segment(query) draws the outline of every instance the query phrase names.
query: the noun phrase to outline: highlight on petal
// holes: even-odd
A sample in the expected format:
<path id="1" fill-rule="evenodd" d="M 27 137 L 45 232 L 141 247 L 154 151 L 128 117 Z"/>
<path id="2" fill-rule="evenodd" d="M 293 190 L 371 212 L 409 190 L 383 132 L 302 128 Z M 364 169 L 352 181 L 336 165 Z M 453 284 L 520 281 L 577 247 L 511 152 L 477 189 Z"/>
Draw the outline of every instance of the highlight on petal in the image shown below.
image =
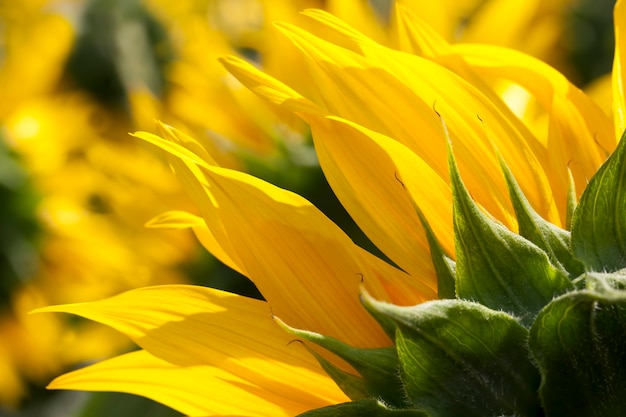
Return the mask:
<path id="1" fill-rule="evenodd" d="M 145 350 L 115 358 L 60 377 L 50 384 L 53 389 L 111 390 L 129 392 L 153 398 L 187 414 L 196 415 L 240 414 L 246 408 L 244 415 L 280 415 L 291 416 L 306 410 L 346 400 L 345 396 L 325 374 L 312 356 L 301 346 L 288 344 L 292 339 L 279 328 L 273 320 L 267 303 L 204 287 L 178 285 L 139 288 L 101 301 L 42 308 L 36 312 L 63 312 L 75 314 L 110 326 L 124 333 Z"/>

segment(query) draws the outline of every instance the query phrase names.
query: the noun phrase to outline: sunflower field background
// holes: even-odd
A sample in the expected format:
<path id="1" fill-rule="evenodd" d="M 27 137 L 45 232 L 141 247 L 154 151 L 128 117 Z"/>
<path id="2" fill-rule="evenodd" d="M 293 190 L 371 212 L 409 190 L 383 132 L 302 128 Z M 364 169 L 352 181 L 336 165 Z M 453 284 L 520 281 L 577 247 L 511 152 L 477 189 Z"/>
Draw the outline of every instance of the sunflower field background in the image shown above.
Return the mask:
<path id="1" fill-rule="evenodd" d="M 190 230 L 146 227 L 147 222 L 164 212 L 175 210 L 198 212 L 161 154 L 128 134 L 139 130 L 157 133 L 157 119 L 202 142 L 221 166 L 241 170 L 306 197 L 362 247 L 382 257 L 337 201 L 319 168 L 307 125 L 292 115 L 268 105 L 244 87 L 219 64 L 218 57 L 234 54 L 249 61 L 273 76 L 305 91 L 311 87 L 299 76 L 304 67 L 271 25 L 276 20 L 298 23 L 302 9 L 324 8 L 382 44 L 389 43 L 391 1 L 257 0 L 0 0 L 0 416 L 22 417 L 175 416 L 180 414 L 150 400 L 125 394 L 48 391 L 45 387 L 56 375 L 135 348 L 127 339 L 109 328 L 90 321 L 51 314 L 28 314 L 34 309 L 50 305 L 94 301 L 137 288 L 161 284 L 199 284 L 257 298 L 262 297 L 252 283 L 206 253 Z M 467 0 L 449 3 L 448 12 L 435 27 L 450 41 L 493 43 L 526 52 L 555 67 L 592 96 L 610 114 L 610 75 L 614 42 L 612 20 L 613 0 L 558 0 L 527 2 L 525 13 L 513 16 L 499 13 L 497 0 Z"/>

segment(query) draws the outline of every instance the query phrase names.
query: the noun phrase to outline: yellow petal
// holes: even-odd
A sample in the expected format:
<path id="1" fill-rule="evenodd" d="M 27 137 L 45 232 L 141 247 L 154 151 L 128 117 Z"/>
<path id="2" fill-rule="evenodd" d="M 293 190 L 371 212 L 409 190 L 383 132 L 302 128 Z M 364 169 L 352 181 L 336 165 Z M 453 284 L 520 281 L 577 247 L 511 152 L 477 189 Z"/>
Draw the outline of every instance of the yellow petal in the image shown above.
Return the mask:
<path id="1" fill-rule="evenodd" d="M 463 34 L 463 42 L 471 43 L 475 42 L 495 44 L 504 46 L 517 47 L 522 37 L 528 37 L 528 27 L 535 16 L 542 0 L 527 0 L 522 2 L 515 0 L 486 1 L 483 6 L 479 8 L 476 14 L 472 18 L 470 23 Z"/>
<path id="2" fill-rule="evenodd" d="M 205 155 L 199 156 L 199 149 L 189 150 L 190 144 L 184 143 L 185 146 L 180 146 L 175 143 L 180 142 L 170 140 L 166 141 L 162 138 L 151 133 L 145 132 L 137 132 L 132 135 L 165 150 L 172 154 L 180 154 L 180 156 L 185 158 L 195 164 L 208 166 L 208 163 L 215 163 L 206 151 L 204 151 Z"/>
<path id="3" fill-rule="evenodd" d="M 268 387 L 258 386 L 216 367 L 200 365 L 181 367 L 162 360 L 143 350 L 116 357 L 61 376 L 50 383 L 49 389 L 123 392 L 143 396 L 166 405 L 186 415 L 193 416 L 279 416 L 290 417 L 308 410 L 348 400 L 340 393 L 332 392 L 332 382 L 321 382 L 323 375 L 308 373 L 304 371 L 298 372 L 298 377 L 303 379 L 294 381 L 294 385 L 280 392 L 272 392 Z"/>
<path id="4" fill-rule="evenodd" d="M 173 210 L 171 211 L 165 212 L 153 218 L 146 223 L 146 227 L 160 228 L 181 229 L 199 227 L 205 226 L 204 220 L 200 217 L 187 212 L 181 211 Z"/>
<path id="5" fill-rule="evenodd" d="M 359 346 L 380 346 L 388 343 L 386 337 L 358 301 L 359 274 L 370 275 L 360 262 L 358 248 L 342 231 L 309 202 L 296 194 L 281 189 L 246 174 L 217 167 L 212 167 L 204 171 L 211 186 L 211 194 L 217 203 L 218 215 L 231 240 L 238 243 L 234 249 L 245 270 L 277 314 L 294 327 L 303 328 L 329 335 Z"/>
<path id="6" fill-rule="evenodd" d="M 615 126 L 615 136 L 617 141 L 620 138 L 626 128 L 626 91 L 624 81 L 626 78 L 626 70 L 623 56 L 626 51 L 626 14 L 626 8 L 622 0 L 618 0 L 614 8 L 615 42 L 615 51 L 612 76 L 613 76 L 613 103 Z"/>
<path id="7" fill-rule="evenodd" d="M 370 1 L 364 0 L 329 0 L 325 10 L 343 20 L 350 22 L 351 26 L 378 42 L 383 43 L 387 42 L 387 33 L 381 24 L 382 20 L 376 13 Z"/>
<path id="8" fill-rule="evenodd" d="M 207 192 L 208 184 L 197 166 L 208 167 L 216 162 L 208 154 L 200 144 L 173 128 L 160 124 L 159 126 L 167 139 L 145 132 L 137 132 L 135 136 L 148 142 L 167 152 L 170 157 L 170 162 L 186 190 L 195 204 L 206 223 L 207 228 L 210 232 L 210 236 L 204 231 L 198 234 L 198 238 L 213 255 L 246 276 L 245 267 L 238 258 L 228 234 L 224 229 L 221 220 L 217 215 L 215 208 L 216 203 Z M 200 152 L 203 158 L 197 155 L 196 151 Z"/>
<path id="9" fill-rule="evenodd" d="M 358 301 L 359 275 L 377 276 L 366 269 L 369 265 L 363 261 L 359 249 L 341 230 L 307 200 L 296 194 L 279 188 L 247 174 L 210 165 L 203 161 L 193 165 L 199 158 L 178 144 L 149 136 L 152 142 L 172 154 L 171 163 L 199 208 L 203 217 L 218 243 L 228 255 L 255 284 L 277 314 L 294 327 L 306 329 L 335 337 L 358 346 L 378 346 L 390 344 L 388 338 Z M 388 298 L 379 283 L 373 278 L 366 283 L 373 286 L 372 291 L 383 298 Z"/>
<path id="10" fill-rule="evenodd" d="M 445 139 L 441 127 L 441 122 L 432 108 L 434 102 L 448 124 L 462 171 L 472 194 L 491 213 L 511 226 L 515 225 L 504 181 L 493 177 L 493 172 L 498 172 L 499 167 L 488 140 L 501 140 L 506 137 L 509 142 L 498 145 L 516 175 L 526 179 L 529 199 L 541 208 L 552 206 L 544 179 L 545 175 L 538 167 L 527 141 L 480 92 L 444 68 L 420 58 L 381 47 L 370 48 L 366 58 L 326 42 L 290 25 L 282 24 L 278 27 L 311 58 L 310 66 L 329 113 L 335 114 L 400 141 L 422 157 L 443 178 L 447 178 Z M 361 44 L 364 48 L 370 46 L 371 42 Z M 354 32 L 345 35 L 354 38 Z M 290 105 L 289 101 L 283 100 L 284 105 Z M 257 88 L 259 94 L 265 93 Z"/>
<path id="11" fill-rule="evenodd" d="M 331 187 L 351 216 L 374 244 L 402 269 L 432 289 L 436 291 L 436 278 L 427 241 L 421 224 L 411 200 L 415 202 L 427 216 L 436 234 L 449 253 L 454 253 L 452 226 L 452 201 L 450 189 L 446 182 L 412 151 L 390 138 L 343 119 L 309 117 L 318 158 Z"/>
<path id="12" fill-rule="evenodd" d="M 283 83 L 276 83 L 274 78 L 260 71 L 255 67 L 246 61 L 234 56 L 227 56 L 219 58 L 221 63 L 232 73 L 236 76 L 238 80 L 247 87 L 270 102 L 278 105 L 282 105 L 288 103 L 289 108 L 296 112 L 313 113 L 325 113 L 319 107 Z"/>
<path id="13" fill-rule="evenodd" d="M 434 51 L 439 51 L 449 48 L 449 44 L 431 27 L 417 22 L 422 22 L 422 19 L 406 6 L 400 2 L 395 5 L 395 28 L 399 49 L 405 52 L 416 55 L 422 55 L 428 57 L 435 55 Z"/>
<path id="14" fill-rule="evenodd" d="M 363 275 L 365 286 L 370 294 L 372 288 L 378 286 L 382 287 L 385 291 L 379 291 L 378 294 L 385 294 L 390 303 L 397 305 L 408 306 L 416 305 L 436 298 L 438 293 L 427 285 L 427 280 L 412 276 L 392 266 L 366 251 L 361 248 L 363 264 L 367 266 L 363 269 L 370 271 L 371 275 L 367 276 Z M 375 285 L 369 285 L 372 278 L 375 282 Z"/>
<path id="15" fill-rule="evenodd" d="M 210 253 L 223 263 L 232 269 L 240 273 L 243 273 L 240 267 L 228 254 L 221 246 L 216 238 L 206 224 L 203 218 L 184 211 L 169 211 L 158 216 L 150 220 L 146 225 L 147 227 L 160 228 L 191 228 L 199 241 Z"/>
<path id="16" fill-rule="evenodd" d="M 569 183 L 568 167 L 572 172 L 580 193 L 587 182 L 617 144 L 610 126 L 610 120 L 605 114 L 593 101 L 558 72 L 541 61 L 519 52 L 494 46 L 476 45 L 458 45 L 453 47 L 482 77 L 508 80 L 526 89 L 550 115 L 550 124 L 546 142 L 547 156 L 540 162 L 550 174 L 549 178 L 556 201 L 563 220 L 565 211 L 566 195 Z"/>
<path id="17" fill-rule="evenodd" d="M 394 5 L 400 5 L 404 8 L 409 9 L 415 15 L 428 22 L 431 27 L 445 39 L 449 41 L 456 41 L 462 33 L 473 13 L 484 2 L 481 0 L 444 0 L 433 2 L 426 2 L 410 0 L 395 0 Z"/>
<path id="18" fill-rule="evenodd" d="M 51 388 L 94 390 L 118 390 L 148 396 L 188 414 L 294 415 L 305 410 L 347 400 L 332 380 L 326 376 L 312 356 L 299 344 L 288 344 L 292 339 L 278 327 L 273 320 L 267 303 L 204 287 L 176 285 L 136 289 L 101 301 L 42 308 L 39 312 L 67 312 L 109 325 L 129 336 L 149 353 L 133 353 L 61 377 L 51 383 Z"/>
<path id="19" fill-rule="evenodd" d="M 370 285 L 378 287 L 377 294 L 386 293 L 390 301 L 399 305 L 414 305 L 437 297 L 436 286 L 428 279 L 433 277 L 432 264 L 429 259 L 425 259 L 417 273 L 412 277 L 363 250 L 359 250 L 360 257 L 367 266 L 364 270 L 372 272 L 374 283 L 370 281 L 372 277 L 364 277 Z M 221 248 L 202 218 L 186 212 L 178 211 L 172 211 L 161 214 L 149 221 L 147 225 L 151 227 L 185 228 L 191 227 L 203 246 L 228 266 L 240 272 L 239 268 Z M 443 189 L 448 189 L 447 185 L 443 184 Z M 402 146 L 396 143 L 390 146 Z M 424 252 L 418 258 L 424 258 Z M 394 185 L 400 184 L 397 181 Z"/>
<path id="20" fill-rule="evenodd" d="M 420 137 L 413 132 L 418 131 L 426 137 L 436 138 L 442 134 L 436 130 L 433 112 L 428 109 L 434 102 L 448 125 L 463 176 L 473 196 L 491 213 L 511 227 L 516 223 L 509 217 L 508 198 L 505 185 L 491 174 L 499 170 L 489 142 L 493 141 L 513 171 L 530 201 L 540 214 L 556 224 L 561 224 L 565 214 L 563 199 L 557 192 L 563 188 L 560 173 L 567 173 L 563 165 L 551 183 L 554 160 L 550 153 L 561 149 L 552 147 L 546 149 L 498 100 L 481 85 L 472 86 L 460 78 L 456 78 L 439 66 L 414 56 L 393 51 L 364 40 L 337 24 L 332 17 L 322 13 L 312 16 L 345 33 L 346 38 L 359 43 L 364 52 L 362 56 L 328 43 L 291 25 L 280 25 L 281 29 L 310 57 L 311 68 L 329 111 L 405 143 L 444 176 L 442 140 L 416 142 Z M 570 114 L 558 106 L 548 108 L 564 115 L 560 118 L 571 131 L 585 123 L 599 126 L 598 142 L 606 143 L 605 124 L 597 122 L 605 117 L 586 100 L 578 98 L 583 95 L 578 91 L 576 106 L 591 110 L 587 121 Z M 484 187 L 473 188 L 478 183 L 489 184 L 488 189 Z M 446 58 L 442 62 L 449 64 L 455 62 Z M 551 146 L 564 142 L 554 140 Z M 569 135 L 560 133 L 565 138 Z"/>

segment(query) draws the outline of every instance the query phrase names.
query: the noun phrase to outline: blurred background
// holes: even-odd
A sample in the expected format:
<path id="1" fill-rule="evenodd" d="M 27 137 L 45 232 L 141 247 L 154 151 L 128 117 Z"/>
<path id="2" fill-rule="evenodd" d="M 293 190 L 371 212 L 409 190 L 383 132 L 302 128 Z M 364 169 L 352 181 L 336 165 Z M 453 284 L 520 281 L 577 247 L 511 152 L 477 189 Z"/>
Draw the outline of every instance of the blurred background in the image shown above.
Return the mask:
<path id="1" fill-rule="evenodd" d="M 39 306 L 96 300 L 136 287 L 170 283 L 194 283 L 260 297 L 253 285 L 206 254 L 189 231 L 145 228 L 146 221 L 167 210 L 195 211 L 164 161 L 146 145 L 127 134 L 140 129 L 156 133 L 154 119 L 162 120 L 201 141 L 223 166 L 241 169 L 305 196 L 340 225 L 358 243 L 374 251 L 334 198 L 317 164 L 306 125 L 261 101 L 225 72 L 216 59 L 223 54 L 241 55 L 306 95 L 309 87 L 297 77 L 304 68 L 289 44 L 272 30 L 271 21 L 282 20 L 307 25 L 297 13 L 306 8 L 325 8 L 383 44 L 394 46 L 392 0 L 332 0 L 0 0 L 0 417 L 177 416 L 173 411 L 142 398 L 119 394 L 46 391 L 48 381 L 67 370 L 134 348 L 113 330 L 87 321 L 50 314 L 28 315 Z M 607 110 L 611 107 L 608 79 L 613 54 L 612 0 L 556 0 L 516 2 L 501 0 L 465 0 L 433 2 L 409 0 L 403 2 L 417 13 L 440 7 L 440 20 L 428 20 L 448 41 L 497 43 L 532 54 L 558 68 L 580 87 L 589 90 Z"/>

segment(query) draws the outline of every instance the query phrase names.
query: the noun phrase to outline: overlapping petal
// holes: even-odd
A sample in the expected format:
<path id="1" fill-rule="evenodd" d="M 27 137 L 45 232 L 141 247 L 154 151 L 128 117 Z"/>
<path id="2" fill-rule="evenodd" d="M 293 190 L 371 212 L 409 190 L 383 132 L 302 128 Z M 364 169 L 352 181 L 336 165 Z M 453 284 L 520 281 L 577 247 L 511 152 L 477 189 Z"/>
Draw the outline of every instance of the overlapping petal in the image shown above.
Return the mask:
<path id="1" fill-rule="evenodd" d="M 587 181 L 616 146 L 617 141 L 612 131 L 610 120 L 592 100 L 557 71 L 537 59 L 509 49 L 483 45 L 457 45 L 452 48 L 467 61 L 477 73 L 486 78 L 497 78 L 510 81 L 526 89 L 539 104 L 549 115 L 549 125 L 548 130 L 542 140 L 547 151 L 547 157 L 541 161 L 549 175 L 553 192 L 563 214 L 565 203 L 565 194 L 568 184 L 567 167 L 571 169 L 580 193 Z"/>
<path id="2" fill-rule="evenodd" d="M 422 281 L 436 292 L 436 280 L 426 238 L 414 205 L 426 213 L 431 226 L 444 238 L 442 243 L 451 254 L 454 250 L 452 239 L 446 239 L 452 227 L 451 196 L 448 184 L 422 160 L 403 145 L 383 135 L 346 120 L 334 117 L 322 118 L 311 116 L 305 118 L 311 125 L 317 154 L 326 177 L 334 191 L 351 216 L 379 249 L 417 280 Z"/>
<path id="3" fill-rule="evenodd" d="M 417 279 L 434 288 L 434 274 L 421 224 L 410 199 L 428 214 L 428 218 L 434 228 L 444 239 L 442 243 L 449 252 L 453 253 L 453 243 L 451 237 L 451 197 L 447 183 L 427 164 L 416 154 L 397 141 L 341 118 L 324 117 L 324 110 L 283 84 L 265 75 L 244 61 L 229 57 L 223 59 L 224 64 L 249 86 L 275 104 L 284 106 L 299 114 L 310 123 L 319 160 L 326 177 L 344 206 L 367 235 L 380 249 L 403 269 Z"/>
<path id="4" fill-rule="evenodd" d="M 40 310 L 72 313 L 106 324 L 124 333 L 146 350 L 124 355 L 60 377 L 51 383 L 50 388 L 61 389 L 118 390 L 148 396 L 189 415 L 263 415 L 290 416 L 309 409 L 345 400 L 345 396 L 323 372 L 315 360 L 302 346 L 290 344 L 291 338 L 274 323 L 267 303 L 208 288 L 194 286 L 173 285 L 138 289 L 102 301 L 44 308 Z"/>
<path id="5" fill-rule="evenodd" d="M 536 155 L 541 151 L 536 140 L 515 127 L 486 96 L 465 81 L 440 66 L 422 58 L 391 50 L 375 44 L 352 30 L 345 33 L 346 42 L 358 43 L 365 56 L 354 53 L 355 47 L 349 50 L 327 42 L 309 33 L 289 25 L 280 25 L 281 30 L 310 58 L 310 68 L 322 94 L 323 105 L 329 113 L 335 114 L 393 138 L 406 145 L 426 161 L 443 178 L 448 178 L 445 163 L 445 140 L 441 127 L 441 122 L 432 107 L 442 114 L 448 124 L 462 170 L 469 184 L 488 184 L 471 190 L 476 199 L 495 216 L 510 226 L 516 224 L 511 217 L 504 183 L 490 174 L 499 169 L 490 141 L 494 141 L 518 177 L 525 179 L 524 190 L 528 189 L 529 198 L 548 219 L 558 216 L 547 182 Z M 324 12 L 308 13 L 329 27 L 344 31 L 343 26 Z M 467 118 L 467 108 L 471 108 L 477 117 Z"/>
<path id="6" fill-rule="evenodd" d="M 142 134 L 174 156 L 171 160 L 172 165 L 194 197 L 210 230 L 226 253 L 255 284 L 277 314 L 288 319 L 290 325 L 311 330 L 341 338 L 351 344 L 370 347 L 387 345 L 389 340 L 357 300 L 361 278 L 370 292 L 384 299 L 391 299 L 379 277 L 381 260 L 374 261 L 371 256 L 354 244 L 340 229 L 304 198 L 243 173 L 211 165 L 177 143 Z M 412 278 L 404 272 L 389 268 L 385 280 L 414 287 L 413 296 L 403 299 L 415 301 L 436 297 L 436 293 L 432 288 Z"/>
<path id="7" fill-rule="evenodd" d="M 492 89 L 500 83 L 506 82 L 507 88 L 520 87 L 543 109 L 548 125 L 544 131 L 536 127 L 536 121 L 530 121 L 531 127 L 544 149 L 534 146 L 534 150 L 548 177 L 561 220 L 564 218 L 569 177 L 568 170 L 572 171 L 579 194 L 589 179 L 616 144 L 616 138 L 611 132 L 609 119 L 589 98 L 557 71 L 539 60 L 514 50 L 488 45 L 449 45 L 415 16 L 402 7 L 397 7 L 398 25 L 404 45 L 412 51 L 422 54 L 469 80 L 491 99 L 510 120 L 518 122 L 499 97 L 502 93 Z M 519 121 L 516 126 L 521 130 L 526 129 Z"/>
<path id="8" fill-rule="evenodd" d="M 182 228 L 191 228 L 197 238 L 206 249 L 214 256 L 223 263 L 232 269 L 240 273 L 243 273 L 238 264 L 233 261 L 225 250 L 220 245 L 218 241 L 215 237 L 202 218 L 187 212 L 179 211 L 168 211 L 150 220 L 146 225 L 147 227 L 175 229 Z"/>

